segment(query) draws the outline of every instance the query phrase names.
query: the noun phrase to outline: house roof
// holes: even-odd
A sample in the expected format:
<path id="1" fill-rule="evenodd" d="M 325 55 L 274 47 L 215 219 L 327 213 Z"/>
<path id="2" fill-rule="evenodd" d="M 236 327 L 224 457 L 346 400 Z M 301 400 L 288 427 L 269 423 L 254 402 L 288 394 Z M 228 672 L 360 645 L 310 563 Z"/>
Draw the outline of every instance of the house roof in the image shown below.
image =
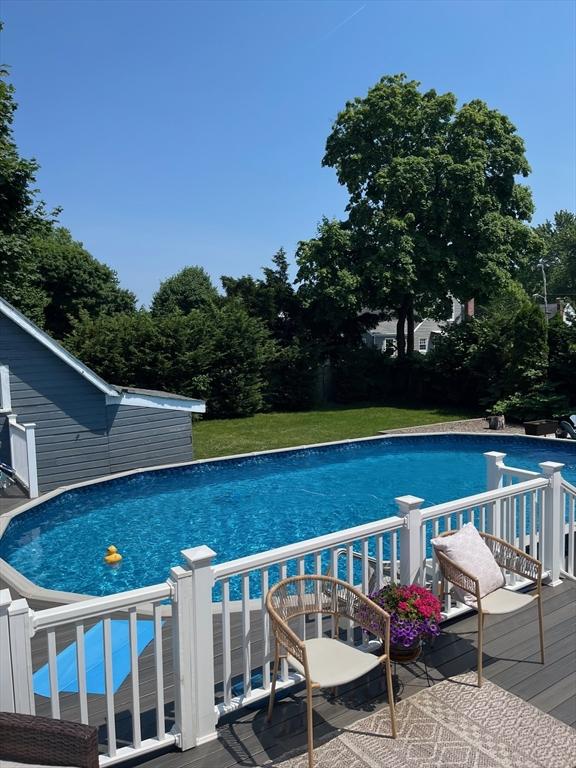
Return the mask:
<path id="1" fill-rule="evenodd" d="M 152 407 L 203 413 L 206 409 L 204 401 L 164 392 L 111 385 L 104 380 L 24 315 L 6 301 L 0 297 L 0 312 L 44 346 L 68 365 L 95 387 L 106 395 L 106 404 L 111 405 L 137 405 L 143 407 Z"/>
<path id="2" fill-rule="evenodd" d="M 397 322 L 396 318 L 391 320 L 385 320 L 381 321 L 372 329 L 367 331 L 370 335 L 375 335 L 379 334 L 387 336 L 396 336 L 397 328 Z"/>

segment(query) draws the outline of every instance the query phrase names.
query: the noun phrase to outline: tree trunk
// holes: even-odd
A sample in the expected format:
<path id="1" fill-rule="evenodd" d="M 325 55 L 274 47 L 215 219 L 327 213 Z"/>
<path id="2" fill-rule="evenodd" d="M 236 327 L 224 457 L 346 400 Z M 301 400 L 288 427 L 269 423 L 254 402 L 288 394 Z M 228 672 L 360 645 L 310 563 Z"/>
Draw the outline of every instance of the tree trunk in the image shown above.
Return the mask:
<path id="1" fill-rule="evenodd" d="M 414 317 L 413 298 L 410 296 L 406 298 L 407 335 L 407 348 L 406 352 L 409 357 L 414 353 L 414 330 L 415 326 Z"/>
<path id="2" fill-rule="evenodd" d="M 397 330 L 396 336 L 397 344 L 397 354 L 399 359 L 403 359 L 405 356 L 406 341 L 405 336 L 405 332 L 406 310 L 404 304 L 398 309 Z"/>

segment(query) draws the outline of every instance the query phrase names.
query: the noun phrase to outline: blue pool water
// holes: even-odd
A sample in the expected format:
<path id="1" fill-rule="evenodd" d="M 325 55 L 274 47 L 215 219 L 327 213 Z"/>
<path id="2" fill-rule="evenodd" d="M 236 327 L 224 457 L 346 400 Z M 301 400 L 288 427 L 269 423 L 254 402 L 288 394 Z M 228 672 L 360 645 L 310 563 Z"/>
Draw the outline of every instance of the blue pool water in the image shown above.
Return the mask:
<path id="1" fill-rule="evenodd" d="M 0 556 L 34 582 L 48 588 L 98 595 L 108 594 L 165 581 L 172 565 L 182 564 L 180 550 L 206 543 L 216 552 L 218 563 L 396 514 L 395 496 L 411 494 L 425 498 L 425 507 L 486 490 L 484 451 L 497 450 L 507 453 L 506 464 L 536 470 L 540 461 L 551 460 L 565 463 L 564 477 L 576 484 L 576 444 L 565 441 L 547 442 L 508 437 L 446 435 L 442 436 L 389 438 L 231 460 L 209 462 L 189 467 L 145 473 L 70 491 L 14 518 L 0 542 Z M 102 561 L 107 545 L 114 543 L 125 558 L 118 567 L 109 567 Z"/>

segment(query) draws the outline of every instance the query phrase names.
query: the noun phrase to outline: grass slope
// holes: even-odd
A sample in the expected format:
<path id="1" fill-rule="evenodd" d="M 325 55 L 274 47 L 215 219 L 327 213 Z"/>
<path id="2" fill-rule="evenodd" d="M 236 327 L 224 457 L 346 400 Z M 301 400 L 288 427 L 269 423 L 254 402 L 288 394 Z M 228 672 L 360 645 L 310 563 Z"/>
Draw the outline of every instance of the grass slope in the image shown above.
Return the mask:
<path id="1" fill-rule="evenodd" d="M 215 420 L 200 421 L 194 424 L 193 433 L 195 455 L 197 459 L 355 438 L 375 435 L 381 430 L 423 425 L 439 422 L 470 418 L 470 414 L 442 409 L 425 409 L 400 407 L 366 406 L 342 407 L 334 406 L 315 411 L 301 412 L 258 414 L 252 417 L 243 419 Z"/>

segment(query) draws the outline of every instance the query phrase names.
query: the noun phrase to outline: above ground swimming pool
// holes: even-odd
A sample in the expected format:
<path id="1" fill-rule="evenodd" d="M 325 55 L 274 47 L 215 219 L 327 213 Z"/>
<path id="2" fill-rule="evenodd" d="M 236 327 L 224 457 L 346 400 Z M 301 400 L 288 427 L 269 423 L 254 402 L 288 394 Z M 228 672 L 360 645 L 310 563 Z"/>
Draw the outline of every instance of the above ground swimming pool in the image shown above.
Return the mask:
<path id="1" fill-rule="evenodd" d="M 576 443 L 484 435 L 443 435 L 384 438 L 210 462 L 178 468 L 147 472 L 68 491 L 13 518 L 0 541 L 0 556 L 36 584 L 48 588 L 94 595 L 104 595 L 162 582 L 168 577 L 170 566 L 182 564 L 181 549 L 205 544 L 215 550 L 217 563 L 395 515 L 394 497 L 411 493 L 424 498 L 427 506 L 485 491 L 485 451 L 496 450 L 506 453 L 506 464 L 538 471 L 538 462 L 549 460 L 565 463 L 564 477 L 576 485 Z M 119 566 L 109 567 L 102 559 L 109 544 L 115 544 L 124 557 Z"/>

